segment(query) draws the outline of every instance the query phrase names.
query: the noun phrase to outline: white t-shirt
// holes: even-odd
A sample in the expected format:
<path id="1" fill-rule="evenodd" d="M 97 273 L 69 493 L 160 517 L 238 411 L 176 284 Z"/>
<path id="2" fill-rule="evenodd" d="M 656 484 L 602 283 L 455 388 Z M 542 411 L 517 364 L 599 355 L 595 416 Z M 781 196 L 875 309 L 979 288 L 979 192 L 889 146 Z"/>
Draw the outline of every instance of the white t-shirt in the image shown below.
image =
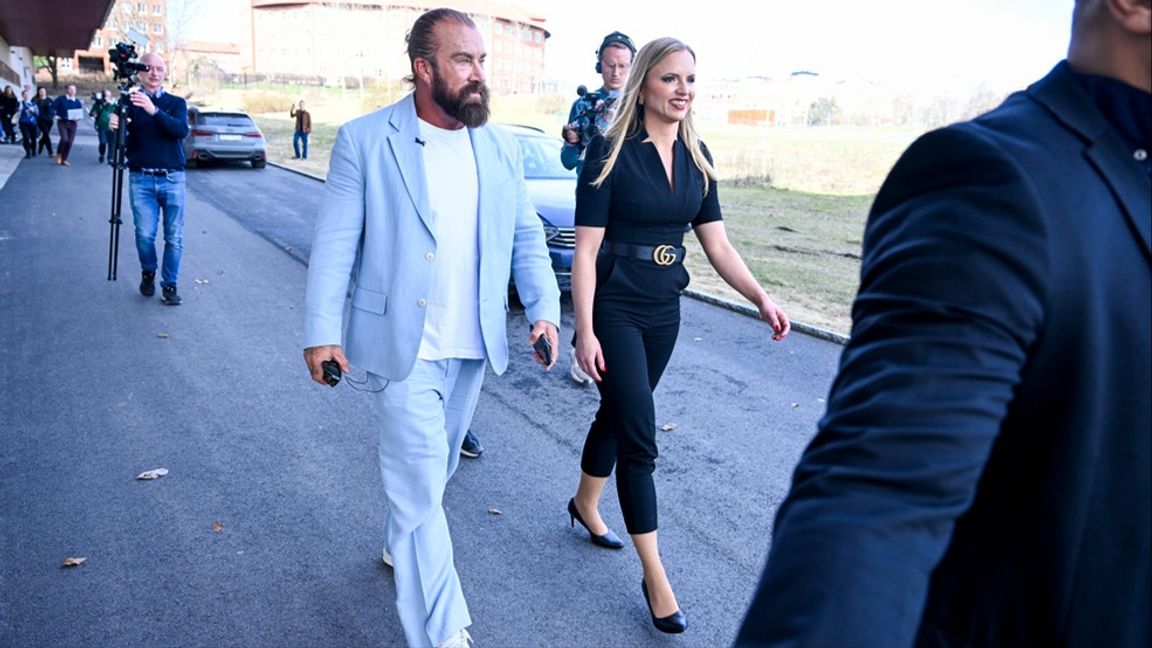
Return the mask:
<path id="1" fill-rule="evenodd" d="M 468 129 L 444 130 L 419 119 L 419 126 L 429 201 L 435 220 L 437 249 L 433 261 L 431 284 L 426 306 L 427 312 L 418 357 L 425 360 L 437 360 L 449 358 L 482 359 L 486 357 L 479 319 L 478 175 Z"/>

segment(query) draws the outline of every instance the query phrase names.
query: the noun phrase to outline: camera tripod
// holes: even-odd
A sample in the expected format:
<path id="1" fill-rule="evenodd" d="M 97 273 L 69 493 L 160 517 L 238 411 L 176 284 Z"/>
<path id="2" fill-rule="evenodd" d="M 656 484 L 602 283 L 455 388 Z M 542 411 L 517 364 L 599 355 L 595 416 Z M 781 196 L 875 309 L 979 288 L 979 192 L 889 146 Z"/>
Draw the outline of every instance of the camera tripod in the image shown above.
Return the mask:
<path id="1" fill-rule="evenodd" d="M 119 246 L 119 233 L 122 222 L 121 213 L 124 178 L 124 171 L 126 167 L 126 137 L 128 105 L 126 93 L 122 91 L 115 111 L 118 121 L 114 141 L 111 146 L 112 183 L 108 267 L 107 281 L 116 281 L 117 277 Z"/>

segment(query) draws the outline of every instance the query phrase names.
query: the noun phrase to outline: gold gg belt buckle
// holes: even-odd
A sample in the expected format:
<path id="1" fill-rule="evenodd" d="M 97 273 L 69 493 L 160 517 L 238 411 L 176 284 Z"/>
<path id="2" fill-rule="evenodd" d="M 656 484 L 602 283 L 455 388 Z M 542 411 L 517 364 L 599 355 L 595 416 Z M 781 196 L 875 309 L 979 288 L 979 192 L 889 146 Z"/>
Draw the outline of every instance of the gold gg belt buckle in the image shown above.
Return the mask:
<path id="1" fill-rule="evenodd" d="M 662 266 L 667 266 L 673 264 L 676 259 L 675 248 L 670 245 L 659 245 L 654 248 L 652 254 L 652 261 L 656 264 Z"/>

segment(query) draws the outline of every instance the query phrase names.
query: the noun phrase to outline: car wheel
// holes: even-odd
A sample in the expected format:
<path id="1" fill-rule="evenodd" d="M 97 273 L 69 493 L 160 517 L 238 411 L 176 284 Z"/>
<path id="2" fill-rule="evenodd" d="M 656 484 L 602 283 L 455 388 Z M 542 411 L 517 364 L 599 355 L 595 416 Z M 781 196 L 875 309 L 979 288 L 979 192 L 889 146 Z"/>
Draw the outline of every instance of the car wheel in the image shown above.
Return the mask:
<path id="1" fill-rule="evenodd" d="M 266 159 L 261 159 L 259 160 L 251 160 L 251 164 L 254 169 L 260 169 L 265 168 L 266 164 Z"/>

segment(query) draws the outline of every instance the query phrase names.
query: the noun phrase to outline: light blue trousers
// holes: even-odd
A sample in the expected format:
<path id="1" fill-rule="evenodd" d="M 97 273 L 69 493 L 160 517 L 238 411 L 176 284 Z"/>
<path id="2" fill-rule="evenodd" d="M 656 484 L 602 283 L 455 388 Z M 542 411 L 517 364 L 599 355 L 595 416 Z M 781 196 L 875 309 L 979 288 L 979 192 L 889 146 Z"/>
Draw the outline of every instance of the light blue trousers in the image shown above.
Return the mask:
<path id="1" fill-rule="evenodd" d="M 393 559 L 398 612 L 409 647 L 422 648 L 439 645 L 453 633 L 472 624 L 454 564 L 452 543 L 442 504 L 445 485 L 459 464 L 459 451 L 474 414 L 484 374 L 485 360 L 455 360 L 427 361 L 418 359 L 411 374 L 402 381 L 389 381 L 369 373 L 372 386 L 377 390 L 376 405 L 382 420 L 379 449 L 379 461 L 388 508 L 385 524 L 385 544 Z"/>

